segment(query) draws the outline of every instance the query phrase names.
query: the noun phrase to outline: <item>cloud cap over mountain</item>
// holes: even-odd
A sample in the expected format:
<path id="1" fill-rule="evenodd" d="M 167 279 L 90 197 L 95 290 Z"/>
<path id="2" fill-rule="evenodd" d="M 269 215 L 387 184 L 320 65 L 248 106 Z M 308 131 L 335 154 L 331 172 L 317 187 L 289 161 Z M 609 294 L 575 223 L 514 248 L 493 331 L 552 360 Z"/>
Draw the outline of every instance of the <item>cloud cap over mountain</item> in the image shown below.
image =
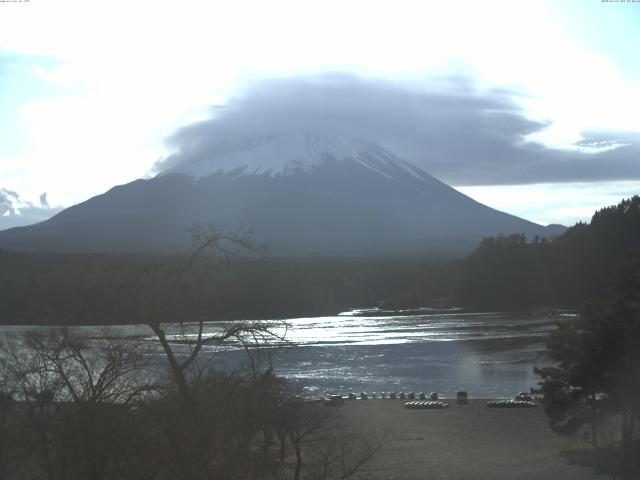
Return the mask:
<path id="1" fill-rule="evenodd" d="M 455 185 L 491 185 L 640 179 L 640 134 L 630 133 L 622 134 L 583 132 L 581 141 L 565 149 L 551 148 L 528 138 L 550 127 L 548 122 L 530 119 L 518 100 L 524 97 L 517 91 L 501 89 L 482 90 L 476 87 L 470 78 L 463 76 L 432 78 L 421 85 L 378 80 L 366 80 L 348 75 L 322 75 L 256 82 L 222 107 L 212 108 L 212 118 L 183 127 L 167 140 L 175 153 L 156 163 L 154 170 L 159 172 L 185 162 L 201 160 L 219 139 L 231 136 L 247 136 L 296 131 L 323 132 L 366 138 L 382 144 L 445 182 Z"/>

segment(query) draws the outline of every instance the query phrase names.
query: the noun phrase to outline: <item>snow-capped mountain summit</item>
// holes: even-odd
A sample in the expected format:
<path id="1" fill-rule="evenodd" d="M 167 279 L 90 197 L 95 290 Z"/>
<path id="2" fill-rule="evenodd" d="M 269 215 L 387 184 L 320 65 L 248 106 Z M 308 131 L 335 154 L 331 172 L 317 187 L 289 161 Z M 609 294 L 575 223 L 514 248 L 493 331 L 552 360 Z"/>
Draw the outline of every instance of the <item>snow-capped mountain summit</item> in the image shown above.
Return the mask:
<path id="1" fill-rule="evenodd" d="M 487 207 L 469 198 L 373 142 L 322 133 L 278 134 L 207 139 L 206 145 L 197 145 L 190 151 L 179 151 L 174 165 L 153 178 L 123 185 L 66 210 L 40 224 L 0 232 L 0 247 L 25 250 L 81 252 L 118 251 L 140 252 L 183 251 L 191 244 L 186 230 L 195 222 L 220 224 L 230 229 L 245 227 L 253 229 L 258 240 L 267 242 L 272 255 L 365 255 L 460 254 L 470 251 L 483 236 L 516 233 L 546 236 L 558 232 Z"/>
<path id="2" fill-rule="evenodd" d="M 409 175 L 420 180 L 432 180 L 433 178 L 412 164 L 401 159 L 377 144 L 363 139 L 320 133 L 289 133 L 258 136 L 227 137 L 211 143 L 207 156 L 189 160 L 177 166 L 160 173 L 160 175 L 175 174 L 187 174 L 197 179 L 220 173 L 233 173 L 234 175 L 261 174 L 272 176 L 285 176 L 303 173 L 312 173 L 324 162 L 355 162 L 390 179 L 397 180 L 399 175 Z"/>

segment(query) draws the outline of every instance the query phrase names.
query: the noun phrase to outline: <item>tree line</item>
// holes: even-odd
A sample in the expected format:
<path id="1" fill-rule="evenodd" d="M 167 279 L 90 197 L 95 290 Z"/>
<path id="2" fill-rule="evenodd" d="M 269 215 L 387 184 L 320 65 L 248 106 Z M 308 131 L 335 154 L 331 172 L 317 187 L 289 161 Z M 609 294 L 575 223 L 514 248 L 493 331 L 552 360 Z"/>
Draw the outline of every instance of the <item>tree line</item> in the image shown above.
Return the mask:
<path id="1" fill-rule="evenodd" d="M 460 304 L 483 308 L 508 310 L 555 307 L 560 308 L 577 308 L 590 299 L 604 298 L 617 284 L 620 289 L 623 283 L 630 289 L 634 286 L 620 277 L 638 276 L 640 248 L 640 197 L 636 196 L 622 201 L 617 205 L 601 209 L 594 214 L 590 223 L 579 223 L 568 229 L 566 233 L 553 239 L 539 238 L 528 239 L 518 234 L 486 238 L 461 266 L 456 289 L 456 299 Z"/>
<path id="2" fill-rule="evenodd" d="M 617 205 L 598 211 L 589 225 L 580 224 L 546 248 L 551 258 L 561 263 L 553 268 L 559 269 L 572 267 L 574 271 L 564 271 L 565 278 L 577 283 L 570 290 L 575 301 L 582 301 L 577 318 L 559 322 L 547 341 L 547 353 L 552 365 L 534 369 L 541 380 L 544 408 L 551 428 L 560 435 L 573 436 L 581 434 L 591 442 L 593 449 L 573 452 L 574 460 L 593 467 L 597 473 L 607 473 L 612 478 L 636 478 L 640 473 L 640 338 L 640 198 L 634 197 Z M 552 257 L 561 251 L 566 258 Z"/>
<path id="3" fill-rule="evenodd" d="M 30 254 L 0 251 L 0 324 L 87 324 L 98 325 L 140 323 L 142 314 L 152 307 L 174 317 L 176 322 L 197 304 L 200 311 L 206 311 L 210 320 L 261 319 L 332 314 L 352 308 L 378 305 L 388 307 L 416 307 L 442 303 L 443 299 L 451 300 L 456 264 L 420 259 L 357 259 L 323 258 L 295 259 L 260 257 L 203 257 L 182 280 L 180 287 L 152 298 L 153 286 L 157 288 L 180 261 L 180 256 L 127 255 L 123 254 L 81 255 Z"/>
<path id="4" fill-rule="evenodd" d="M 155 299 L 149 297 L 150 285 L 166 277 L 181 256 L 115 254 L 77 255 L 33 254 L 0 251 L 0 324 L 22 323 L 103 324 L 138 323 L 140 314 L 150 308 L 151 302 L 163 303 L 163 310 L 179 316 L 196 302 L 205 307 L 210 319 L 271 318 L 332 314 L 354 307 L 380 305 L 388 308 L 457 305 L 477 309 L 522 310 L 537 308 L 577 308 L 588 299 L 603 297 L 612 287 L 633 289 L 640 285 L 637 273 L 640 267 L 640 197 L 634 197 L 595 213 L 590 223 L 578 223 L 562 235 L 551 239 L 536 237 L 529 239 L 520 234 L 487 238 L 465 260 L 406 258 L 289 258 L 217 256 L 203 259 L 175 291 Z"/>

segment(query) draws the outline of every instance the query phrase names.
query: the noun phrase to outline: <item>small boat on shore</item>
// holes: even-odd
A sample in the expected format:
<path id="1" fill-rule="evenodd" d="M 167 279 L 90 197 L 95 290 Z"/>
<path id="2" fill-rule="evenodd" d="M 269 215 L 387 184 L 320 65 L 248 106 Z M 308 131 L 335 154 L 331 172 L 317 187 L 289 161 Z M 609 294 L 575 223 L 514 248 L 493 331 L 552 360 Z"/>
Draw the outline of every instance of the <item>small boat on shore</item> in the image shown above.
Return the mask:
<path id="1" fill-rule="evenodd" d="M 410 409 L 443 409 L 449 407 L 448 403 L 441 401 L 413 401 L 405 403 L 405 408 Z"/>

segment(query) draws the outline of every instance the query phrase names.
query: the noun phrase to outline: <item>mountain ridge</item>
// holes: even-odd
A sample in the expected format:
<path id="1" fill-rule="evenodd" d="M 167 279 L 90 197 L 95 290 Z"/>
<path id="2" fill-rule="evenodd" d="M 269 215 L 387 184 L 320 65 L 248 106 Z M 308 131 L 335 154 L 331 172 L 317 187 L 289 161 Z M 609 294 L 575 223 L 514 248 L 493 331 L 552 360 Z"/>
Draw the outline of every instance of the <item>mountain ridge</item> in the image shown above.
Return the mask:
<path id="1" fill-rule="evenodd" d="M 188 249 L 190 240 L 185 230 L 195 222 L 220 224 L 229 229 L 248 227 L 254 230 L 258 240 L 267 242 L 273 255 L 281 256 L 329 255 L 345 256 L 449 254 L 458 255 L 468 252 L 486 235 L 522 233 L 528 236 L 550 236 L 545 232 L 555 231 L 480 204 L 373 142 L 319 134 L 286 135 L 212 141 L 205 151 L 182 152 L 185 161 L 151 178 L 119 186 L 68 209 L 40 224 L 0 232 L 0 247 L 30 251 L 81 252 L 173 252 Z"/>

